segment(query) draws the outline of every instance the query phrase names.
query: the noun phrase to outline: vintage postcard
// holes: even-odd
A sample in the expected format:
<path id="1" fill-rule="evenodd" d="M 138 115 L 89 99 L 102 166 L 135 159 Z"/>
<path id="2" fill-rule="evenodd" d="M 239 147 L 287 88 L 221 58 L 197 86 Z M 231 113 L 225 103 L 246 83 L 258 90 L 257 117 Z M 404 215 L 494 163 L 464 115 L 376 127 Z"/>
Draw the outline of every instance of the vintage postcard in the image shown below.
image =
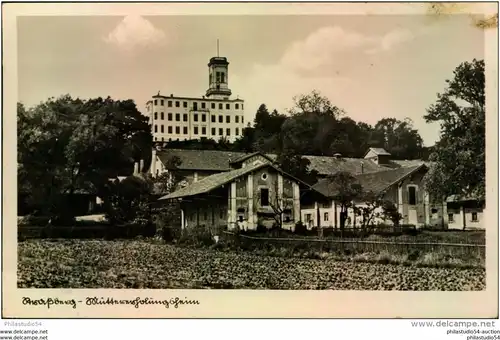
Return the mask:
<path id="1" fill-rule="evenodd" d="M 498 7 L 493 3 L 10 3 L 3 5 L 3 143 L 2 316 L 8 318 L 498 318 Z"/>

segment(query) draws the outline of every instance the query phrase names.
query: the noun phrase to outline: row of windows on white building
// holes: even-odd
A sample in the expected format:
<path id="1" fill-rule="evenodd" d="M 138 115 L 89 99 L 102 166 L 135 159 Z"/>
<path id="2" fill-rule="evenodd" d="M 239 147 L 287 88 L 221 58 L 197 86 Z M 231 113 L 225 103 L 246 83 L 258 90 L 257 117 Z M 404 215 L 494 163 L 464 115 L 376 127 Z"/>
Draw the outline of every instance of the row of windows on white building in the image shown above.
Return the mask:
<path id="1" fill-rule="evenodd" d="M 179 108 L 180 106 L 180 101 L 176 101 L 168 100 L 167 103 L 167 107 L 172 107 L 175 103 L 175 107 Z M 162 98 L 161 100 L 155 99 L 154 101 L 154 105 L 158 107 L 158 102 L 160 106 L 165 106 L 164 100 Z M 242 103 L 235 103 L 235 109 L 238 110 L 241 108 L 241 110 L 244 110 L 244 104 Z M 207 103 L 203 102 L 200 103 L 200 108 L 203 109 L 207 109 Z M 198 110 L 198 104 L 197 102 L 193 102 L 193 110 Z M 223 111 L 224 107 L 223 103 L 218 103 L 218 109 Z M 225 104 L 225 109 L 227 110 L 231 110 L 231 106 L 229 102 Z M 187 101 L 183 101 L 183 106 L 184 108 L 188 108 L 188 103 Z M 211 105 L 211 109 L 216 109 L 216 103 L 212 102 Z"/>
<path id="2" fill-rule="evenodd" d="M 241 117 L 241 123 L 244 123 L 244 116 L 240 116 L 235 116 L 235 123 L 240 123 L 240 117 Z M 207 122 L 207 114 L 200 114 L 201 117 L 201 122 Z M 175 121 L 180 122 L 181 120 L 181 114 L 176 112 L 175 117 Z M 173 121 L 173 113 L 167 113 L 167 121 Z M 216 115 L 211 115 L 211 123 L 217 123 Z M 218 115 L 218 123 L 224 123 L 223 115 Z M 183 117 L 183 121 L 188 123 L 188 114 L 184 112 Z M 200 115 L 196 113 L 193 116 L 193 121 L 197 122 Z M 231 123 L 231 116 L 226 115 L 226 123 Z M 165 117 L 164 112 L 160 112 L 160 120 L 164 120 Z M 158 112 L 154 112 L 154 120 L 158 120 Z"/>
<path id="3" fill-rule="evenodd" d="M 160 131 L 158 131 L 158 125 L 154 125 L 154 132 L 156 133 L 160 132 L 161 133 L 165 133 L 164 125 L 160 125 Z M 193 134 L 198 135 L 200 131 L 199 127 L 194 125 L 193 130 Z M 176 133 L 177 135 L 181 134 L 181 127 L 179 126 L 175 126 L 175 135 Z M 169 134 L 173 134 L 173 129 L 174 127 L 170 126 L 167 126 L 167 133 Z M 182 132 L 184 135 L 188 135 L 188 127 L 184 125 Z M 201 135 L 206 135 L 207 133 L 207 128 L 205 127 L 201 127 Z M 216 128 L 211 128 L 211 135 L 215 137 L 217 130 Z M 218 128 L 219 136 L 223 136 L 224 129 L 222 128 Z M 231 130 L 230 128 L 226 128 L 226 136 L 231 136 Z M 235 135 L 238 136 L 240 132 L 239 128 L 235 128 Z"/>

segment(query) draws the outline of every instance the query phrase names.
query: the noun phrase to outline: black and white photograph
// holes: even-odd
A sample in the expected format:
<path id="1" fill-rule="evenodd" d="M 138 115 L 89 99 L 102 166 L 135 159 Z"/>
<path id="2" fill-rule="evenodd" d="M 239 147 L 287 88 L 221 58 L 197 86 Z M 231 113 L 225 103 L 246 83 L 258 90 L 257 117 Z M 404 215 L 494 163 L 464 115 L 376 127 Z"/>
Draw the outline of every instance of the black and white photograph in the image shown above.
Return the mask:
<path id="1" fill-rule="evenodd" d="M 486 267 L 487 239 L 498 221 L 486 218 L 488 209 L 497 211 L 485 198 L 498 195 L 497 183 L 486 183 L 486 161 L 497 163 L 495 152 L 486 153 L 486 120 L 499 112 L 486 112 L 486 30 L 497 30 L 498 17 L 459 11 L 453 4 L 428 3 L 420 14 L 208 15 L 168 15 L 138 12 L 125 15 L 34 15 L 17 17 L 17 243 L 16 283 L 18 289 L 128 289 L 402 291 L 486 291 L 486 275 L 498 275 L 495 267 L 490 274 Z"/>

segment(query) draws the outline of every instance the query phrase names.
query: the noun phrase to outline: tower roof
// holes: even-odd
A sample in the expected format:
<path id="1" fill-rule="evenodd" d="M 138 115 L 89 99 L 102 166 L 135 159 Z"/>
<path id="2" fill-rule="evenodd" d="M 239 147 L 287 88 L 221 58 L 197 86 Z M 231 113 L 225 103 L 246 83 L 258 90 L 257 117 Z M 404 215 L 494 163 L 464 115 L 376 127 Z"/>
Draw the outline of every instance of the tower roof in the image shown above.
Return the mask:
<path id="1" fill-rule="evenodd" d="M 226 66 L 229 65 L 229 62 L 228 62 L 226 57 L 211 57 L 208 65 L 209 67 L 213 65 L 222 65 Z"/>

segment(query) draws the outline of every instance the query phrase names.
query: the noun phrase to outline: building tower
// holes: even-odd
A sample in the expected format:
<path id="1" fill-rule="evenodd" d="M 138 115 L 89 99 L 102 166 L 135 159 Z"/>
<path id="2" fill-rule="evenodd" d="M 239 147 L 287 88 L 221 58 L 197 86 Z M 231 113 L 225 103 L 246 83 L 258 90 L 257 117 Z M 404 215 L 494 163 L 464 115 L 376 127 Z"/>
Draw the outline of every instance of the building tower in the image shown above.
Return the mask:
<path id="1" fill-rule="evenodd" d="M 219 42 L 217 39 L 217 57 L 212 57 L 208 63 L 209 71 L 209 87 L 206 93 L 206 97 L 213 99 L 227 99 L 231 96 L 231 91 L 228 87 L 228 67 L 229 63 L 226 57 L 219 57 Z"/>

